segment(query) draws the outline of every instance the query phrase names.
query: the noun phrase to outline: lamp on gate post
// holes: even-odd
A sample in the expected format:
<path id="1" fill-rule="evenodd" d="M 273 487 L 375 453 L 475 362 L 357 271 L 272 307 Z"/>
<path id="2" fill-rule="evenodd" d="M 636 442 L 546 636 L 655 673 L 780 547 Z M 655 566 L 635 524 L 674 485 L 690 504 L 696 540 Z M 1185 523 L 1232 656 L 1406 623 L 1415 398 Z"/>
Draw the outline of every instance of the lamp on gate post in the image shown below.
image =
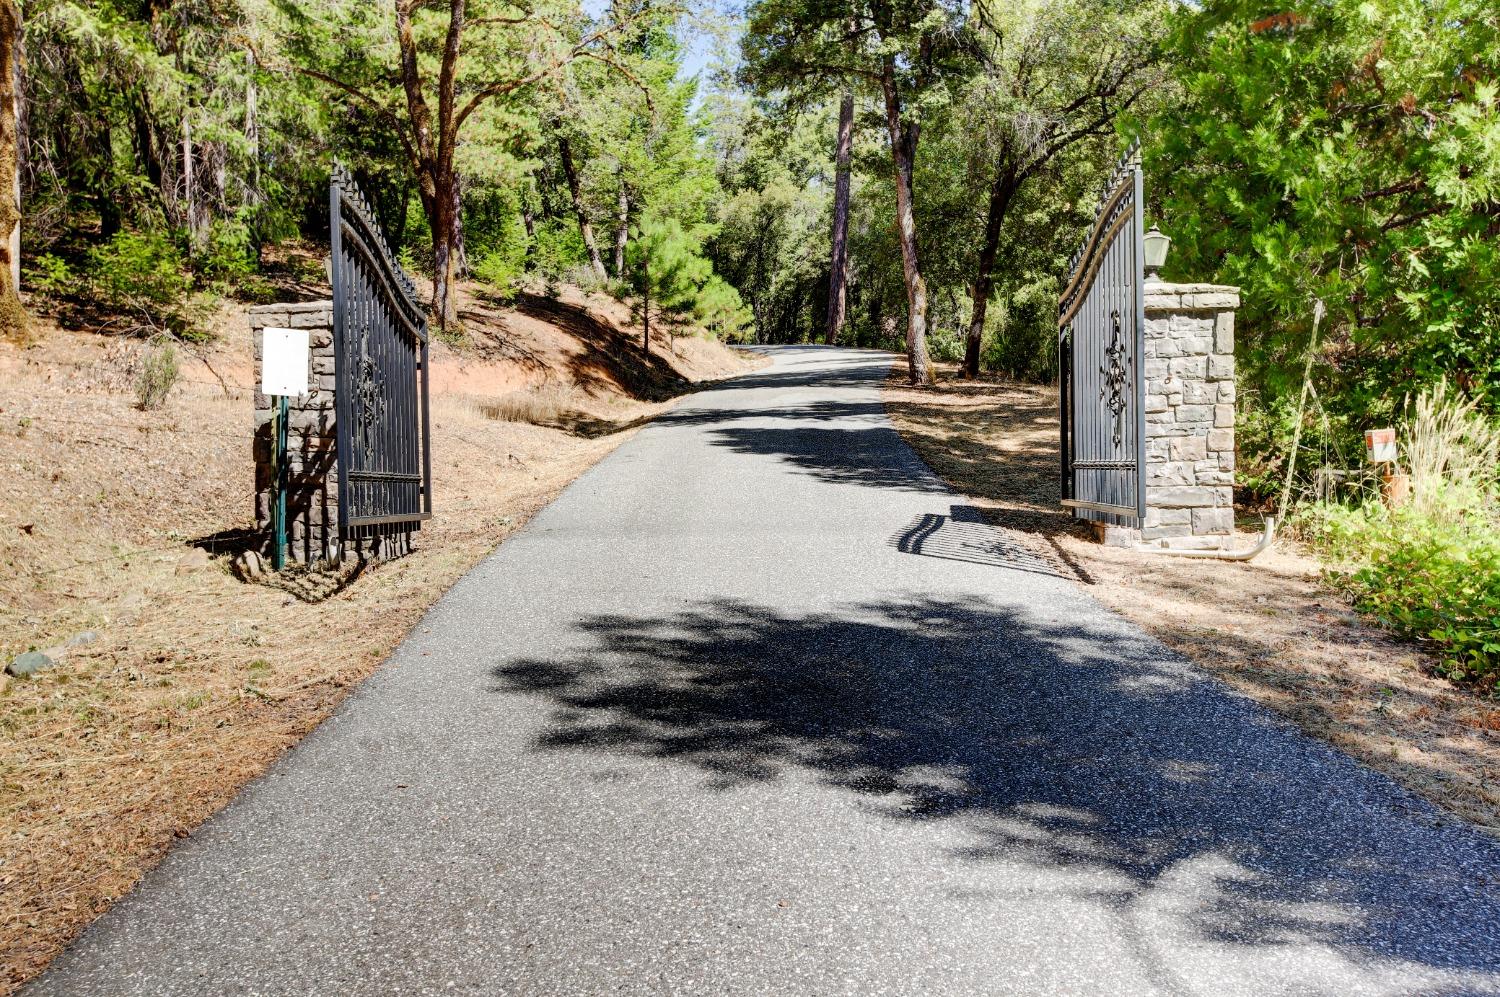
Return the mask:
<path id="1" fill-rule="evenodd" d="M 1164 264 L 1172 240 L 1154 224 L 1143 236 L 1144 252 L 1144 263 L 1145 275 L 1148 279 L 1157 277 L 1160 269 Z"/>

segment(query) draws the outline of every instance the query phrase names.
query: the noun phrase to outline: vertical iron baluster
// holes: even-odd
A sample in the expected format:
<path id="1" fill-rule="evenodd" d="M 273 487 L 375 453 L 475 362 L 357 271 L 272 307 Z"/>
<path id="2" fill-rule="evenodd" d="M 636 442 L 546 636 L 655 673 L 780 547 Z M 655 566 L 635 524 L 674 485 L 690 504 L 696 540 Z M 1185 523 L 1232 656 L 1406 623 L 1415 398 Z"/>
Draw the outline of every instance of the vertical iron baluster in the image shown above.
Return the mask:
<path id="1" fill-rule="evenodd" d="M 333 293 L 333 349 L 335 372 L 335 422 L 339 531 L 340 542 L 347 539 L 350 519 L 349 502 L 349 461 L 350 403 L 349 372 L 346 352 L 347 298 L 345 285 L 348 270 L 342 236 L 341 167 L 335 164 L 333 179 L 330 184 L 330 229 L 331 281 Z"/>
<path id="2" fill-rule="evenodd" d="M 1131 270 L 1131 277 L 1136 283 L 1136 298 L 1133 302 L 1136 316 L 1136 410 L 1136 513 L 1144 526 L 1146 521 L 1146 229 L 1146 178 L 1138 161 L 1136 167 L 1136 215 L 1131 226 L 1136 234 L 1132 245 L 1137 258 Z"/>

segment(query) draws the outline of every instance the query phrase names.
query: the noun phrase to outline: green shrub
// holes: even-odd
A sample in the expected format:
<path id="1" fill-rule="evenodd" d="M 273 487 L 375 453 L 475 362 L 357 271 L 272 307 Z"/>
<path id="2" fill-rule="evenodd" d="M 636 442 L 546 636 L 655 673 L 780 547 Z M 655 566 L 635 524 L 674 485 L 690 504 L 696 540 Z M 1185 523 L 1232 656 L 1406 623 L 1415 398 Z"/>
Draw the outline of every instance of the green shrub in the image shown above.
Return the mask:
<path id="1" fill-rule="evenodd" d="M 524 274 L 525 266 L 525 255 L 524 246 L 511 248 L 500 248 L 487 253 L 475 260 L 472 268 L 475 277 L 491 287 L 496 294 L 503 298 L 511 297 Z"/>
<path id="2" fill-rule="evenodd" d="M 235 286 L 256 269 L 254 244 L 250 227 L 237 218 L 216 220 L 212 225 L 206 249 L 194 261 L 196 269 L 206 280 L 218 285 Z"/>
<path id="3" fill-rule="evenodd" d="M 697 294 L 694 310 L 694 316 L 697 322 L 719 340 L 729 342 L 739 341 L 753 325 L 753 314 L 743 302 L 737 290 L 715 274 L 707 280 Z"/>
<path id="4" fill-rule="evenodd" d="M 72 293 L 78 289 L 78 276 L 65 260 L 51 253 L 44 253 L 35 258 L 25 275 L 27 283 L 38 292 L 46 295 L 59 296 Z"/>
<path id="5" fill-rule="evenodd" d="M 156 230 L 122 231 L 105 243 L 90 249 L 87 255 L 87 285 L 98 307 L 116 313 L 116 317 L 139 327 L 163 329 L 179 338 L 197 339 L 205 337 L 213 302 L 212 295 L 194 294 L 192 274 L 185 255 L 176 240 L 168 233 Z"/>
<path id="6" fill-rule="evenodd" d="M 1432 514 L 1410 506 L 1391 511 L 1374 504 L 1355 509 L 1335 506 L 1318 507 L 1313 515 L 1312 532 L 1323 546 L 1345 560 L 1333 578 L 1359 609 L 1399 634 L 1429 644 L 1439 657 L 1441 670 L 1451 678 L 1491 687 L 1500 679 L 1500 530 L 1488 516 L 1478 513 L 1460 517 Z"/>
<path id="7" fill-rule="evenodd" d="M 531 265 L 543 279 L 551 281 L 562 280 L 572 268 L 588 263 L 589 258 L 576 224 L 568 222 L 553 220 L 537 225 L 532 243 Z"/>
<path id="8" fill-rule="evenodd" d="M 396 251 L 396 257 L 403 270 L 410 276 L 430 276 L 432 270 L 430 258 L 430 253 L 423 257 L 419 257 L 411 244 L 405 244 Z"/>
<path id="9" fill-rule="evenodd" d="M 155 313 L 180 307 L 187 299 L 192 289 L 192 278 L 184 255 L 172 236 L 158 231 L 129 231 L 121 230 L 106 243 L 88 250 L 88 276 L 93 289 L 101 304 L 110 307 Z"/>
<path id="10" fill-rule="evenodd" d="M 277 301 L 280 293 L 279 289 L 275 284 L 258 274 L 252 274 L 239 281 L 235 288 L 237 297 L 242 300 L 254 304 L 269 304 Z"/>
<path id="11" fill-rule="evenodd" d="M 1500 682 L 1500 494 L 1496 490 L 1496 466 L 1500 451 L 1500 431 L 1442 382 L 1411 405 L 1408 418 L 1400 428 L 1404 469 L 1409 474 L 1410 492 L 1403 504 L 1393 509 L 1375 500 L 1356 507 L 1322 503 L 1303 512 L 1301 524 L 1314 541 L 1338 561 L 1333 577 L 1358 608 L 1401 635 L 1428 643 L 1440 656 L 1440 670 L 1452 678 L 1492 689 Z"/>
<path id="12" fill-rule="evenodd" d="M 1057 293 L 1055 280 L 1049 277 L 1041 281 L 1021 286 L 1010 297 L 993 300 L 987 311 L 984 331 L 981 338 L 981 363 L 988 370 L 1005 374 L 1012 379 L 1034 383 L 1044 383 L 1056 377 L 1057 365 L 1056 301 Z"/>
<path id="13" fill-rule="evenodd" d="M 932 329 L 928 341 L 929 353 L 933 359 L 942 362 L 960 362 L 964 356 L 965 346 L 964 339 L 958 332 L 951 329 Z"/>
<path id="14" fill-rule="evenodd" d="M 143 352 L 135 383 L 138 407 L 144 410 L 153 410 L 161 407 L 179 377 L 179 366 L 176 348 L 172 341 L 160 336 L 151 342 Z"/>
<path id="15" fill-rule="evenodd" d="M 589 262 L 575 265 L 567 269 L 562 276 L 563 282 L 571 284 L 586 293 L 608 293 L 609 281 L 607 277 L 601 277 Z"/>

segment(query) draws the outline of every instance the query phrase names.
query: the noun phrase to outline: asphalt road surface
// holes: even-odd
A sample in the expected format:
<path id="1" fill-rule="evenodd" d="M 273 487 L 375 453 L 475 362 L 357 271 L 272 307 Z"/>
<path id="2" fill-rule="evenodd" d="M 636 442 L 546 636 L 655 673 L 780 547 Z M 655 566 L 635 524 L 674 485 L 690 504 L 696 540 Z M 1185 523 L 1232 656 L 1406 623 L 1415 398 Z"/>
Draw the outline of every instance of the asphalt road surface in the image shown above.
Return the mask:
<path id="1" fill-rule="evenodd" d="M 930 474 L 887 424 L 878 395 L 888 354 L 784 347 L 771 367 L 697 394 L 615 451 L 459 583 L 339 712 L 174 852 L 27 991 L 28 995 L 245 994 L 1463 994 L 1500 992 L 1500 846 L 1226 690 L 1093 601 L 1072 573 L 992 530 Z"/>

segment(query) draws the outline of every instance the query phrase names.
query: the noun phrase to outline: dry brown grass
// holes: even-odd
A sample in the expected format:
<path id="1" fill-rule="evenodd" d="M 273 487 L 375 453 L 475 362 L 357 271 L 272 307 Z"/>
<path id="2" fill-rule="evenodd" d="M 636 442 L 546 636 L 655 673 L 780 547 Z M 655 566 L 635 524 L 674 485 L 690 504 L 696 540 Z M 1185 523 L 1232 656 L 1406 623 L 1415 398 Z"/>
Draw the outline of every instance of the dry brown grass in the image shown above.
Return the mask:
<path id="1" fill-rule="evenodd" d="M 1309 734 L 1330 742 L 1458 816 L 1500 835 L 1500 708 L 1430 674 L 1431 661 L 1361 620 L 1322 580 L 1321 565 L 1307 552 L 1284 540 L 1251 564 L 1148 556 L 1094 544 L 1058 506 L 1056 390 L 996 381 L 960 382 L 949 371 L 936 389 L 909 388 L 897 369 L 886 389 L 886 408 L 901 433 L 936 472 L 1024 542 L 1068 565 L 1092 595 L 1243 693 L 1284 715 Z"/>
<path id="2" fill-rule="evenodd" d="M 475 403 L 479 411 L 488 418 L 501 421 L 545 425 L 555 425 L 566 413 L 580 408 L 580 392 L 568 386 L 557 384 L 546 384 L 508 393 L 491 399 L 477 399 Z"/>
<path id="3" fill-rule="evenodd" d="M 627 437 L 488 418 L 481 408 L 487 383 L 509 391 L 530 379 L 566 379 L 569 357 L 589 350 L 569 333 L 499 311 L 491 332 L 529 360 L 483 352 L 435 354 L 433 421 L 435 518 L 419 535 L 414 555 L 370 570 L 325 601 L 304 602 L 283 588 L 240 583 L 217 561 L 196 565 L 193 541 L 251 524 L 249 332 L 239 315 L 225 315 L 225 340 L 198 361 L 184 357 L 182 379 L 159 412 L 138 411 L 130 389 L 134 346 L 51 329 L 34 350 L 0 348 L 0 655 L 54 645 L 83 630 L 99 631 L 99 640 L 71 651 L 59 667 L 29 679 L 0 678 L 0 993 L 10 993 L 153 865 L 176 837 L 185 836 L 330 712 L 346 692 L 374 669 L 443 591 L 576 476 Z M 571 397 L 613 428 L 636 425 L 671 403 L 642 401 L 606 386 Z M 730 351 L 700 341 L 677 368 L 685 383 L 730 374 L 743 364 Z"/>

